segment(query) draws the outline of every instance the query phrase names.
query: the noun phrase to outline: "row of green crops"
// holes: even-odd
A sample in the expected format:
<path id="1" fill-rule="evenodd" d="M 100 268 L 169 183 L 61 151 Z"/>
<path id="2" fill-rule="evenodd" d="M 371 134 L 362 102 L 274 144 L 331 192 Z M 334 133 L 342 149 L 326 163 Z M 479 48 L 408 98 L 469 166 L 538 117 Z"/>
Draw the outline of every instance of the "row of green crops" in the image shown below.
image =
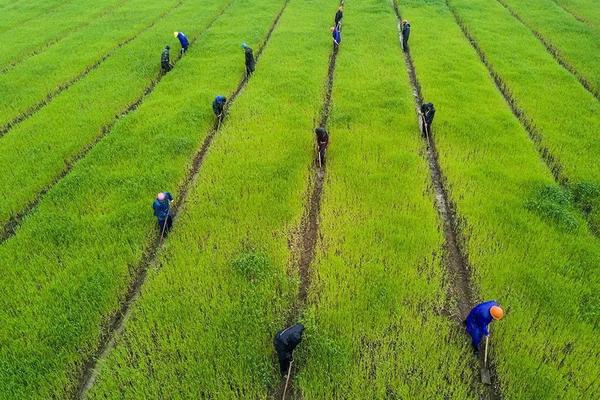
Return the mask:
<path id="1" fill-rule="evenodd" d="M 170 43 L 175 57 L 180 47 L 177 40 L 172 35 L 173 29 L 180 29 L 187 33 L 190 40 L 200 37 L 198 42 L 192 45 L 204 47 L 203 39 L 200 35 L 206 27 L 230 2 L 207 0 L 196 0 L 187 2 L 124 48 L 119 50 L 99 68 L 92 72 L 83 80 L 60 95 L 45 108 L 0 139 L 0 153 L 5 154 L 0 161 L 0 168 L 5 171 L 0 177 L 2 187 L 13 187 L 10 198 L 0 206 L 0 223 L 4 224 L 10 216 L 21 212 L 50 184 L 60 176 L 73 159 L 79 156 L 81 151 L 103 135 L 106 126 L 113 122 L 119 114 L 144 93 L 145 89 L 160 73 L 159 44 Z M 189 80 L 187 76 L 180 76 L 184 80 Z M 11 182 L 20 182 L 15 187 Z"/>
<path id="2" fill-rule="evenodd" d="M 40 102 L 46 99 L 47 95 L 77 77 L 85 71 L 101 61 L 121 44 L 136 37 L 150 26 L 164 18 L 164 13 L 183 1 L 181 0 L 171 0 L 164 2 L 149 2 L 145 0 L 132 0 L 106 17 L 65 39 L 45 52 L 30 58 L 6 73 L 0 75 L 0 127 L 5 125 Z M 160 62 L 160 53 L 165 43 L 156 42 L 156 63 Z M 165 33 L 165 41 L 173 33 L 172 29 Z M 54 24 L 50 19 L 47 24 Z"/>
<path id="3" fill-rule="evenodd" d="M 555 2 L 582 21 L 584 21 L 596 29 L 600 29 L 600 9 L 596 0 L 555 0 Z"/>
<path id="4" fill-rule="evenodd" d="M 2 12 L 0 15 L 0 33 L 12 28 L 17 27 L 26 23 L 33 23 L 42 19 L 44 14 L 59 8 L 72 1 L 58 0 L 17 1 L 11 0 L 6 6 L 2 8 Z"/>
<path id="5" fill-rule="evenodd" d="M 150 275 L 117 347 L 107 360 L 91 397 L 110 399 L 117 393 L 122 398 L 190 397 L 228 399 L 264 399 L 279 382 L 272 344 L 273 336 L 285 323 L 297 290 L 298 277 L 288 244 L 289 237 L 299 224 L 306 197 L 310 167 L 314 156 L 313 120 L 317 118 L 323 99 L 331 41 L 328 29 L 337 1 L 330 1 L 327 8 L 318 0 L 292 0 L 273 35 L 271 42 L 259 62 L 257 72 L 233 107 L 224 127 L 217 136 L 175 227 Z"/>
<path id="6" fill-rule="evenodd" d="M 600 372 L 597 360 L 600 351 L 596 337 L 600 310 L 598 267 L 600 260 L 598 241 L 592 236 L 579 212 L 561 198 L 561 191 L 517 120 L 512 114 L 476 53 L 462 34 L 444 0 L 432 1 L 426 4 L 417 0 L 404 0 L 401 9 L 403 16 L 412 22 L 411 51 L 426 100 L 433 101 L 437 109 L 434 131 L 441 164 L 451 198 L 455 203 L 465 241 L 464 247 L 473 268 L 473 278 L 483 299 L 497 299 L 509 310 L 504 320 L 493 324 L 491 329 L 494 360 L 506 398 L 595 398 L 600 395 L 598 386 L 592 384 Z"/>
<path id="7" fill-rule="evenodd" d="M 506 5 L 518 15 L 528 27 L 538 33 L 557 50 L 559 54 L 583 76 L 589 83 L 593 92 L 600 97 L 600 63 L 598 63 L 598 54 L 600 54 L 600 32 L 581 22 L 571 15 L 560 8 L 551 0 L 529 0 L 525 2 L 520 0 L 497 0 L 501 3 Z"/>
<path id="8" fill-rule="evenodd" d="M 42 49 L 51 44 L 66 37 L 73 32 L 95 22 L 99 16 L 100 17 L 120 6 L 123 2 L 115 0 L 97 0 L 92 4 L 86 1 L 79 1 L 71 3 L 64 7 L 52 10 L 44 14 L 44 21 L 31 21 L 8 30 L 0 35 L 0 71 L 4 70 L 8 65 L 19 61 L 36 50 Z M 65 23 L 56 23 L 60 19 Z"/>
<path id="9" fill-rule="evenodd" d="M 243 41 L 255 46 L 263 39 L 283 2 L 278 0 L 237 0 L 204 36 L 201 43 L 193 47 L 136 112 L 118 122 L 112 134 L 99 144 L 74 168 L 70 174 L 48 193 L 35 212 L 26 219 L 16 235 L 0 246 L 0 264 L 3 268 L 0 289 L 0 398 L 67 398 L 74 390 L 84 362 L 94 353 L 99 341 L 102 326 L 118 308 L 145 249 L 156 236 L 156 224 L 150 205 L 157 191 L 169 189 L 177 196 L 177 190 L 214 119 L 210 104 L 215 95 L 232 93 L 244 73 L 243 54 L 239 45 Z"/>
<path id="10" fill-rule="evenodd" d="M 481 0 L 452 0 L 451 4 L 455 6 L 466 27 L 476 39 L 494 70 L 508 88 L 518 107 L 524 111 L 525 115 L 541 137 L 541 147 L 547 149 L 561 167 L 560 178 L 568 180 L 573 193 L 564 193 L 588 213 L 593 230 L 600 233 L 600 165 L 598 158 L 600 147 L 598 136 L 600 129 L 600 103 L 577 82 L 575 78 L 556 63 L 539 42 L 498 3 Z M 510 30 L 511 36 L 502 34 Z"/>
<path id="11" fill-rule="evenodd" d="M 459 313 L 455 304 L 447 299 L 447 279 L 441 263 L 442 237 L 434 203 L 424 151 L 416 119 L 413 99 L 398 39 L 394 12 L 388 0 L 366 0 L 349 4 L 344 19 L 344 40 L 337 63 L 330 128 L 331 138 L 322 206 L 321 237 L 314 265 L 308 311 L 303 315 L 309 334 L 298 365 L 300 372 L 299 382 L 304 398 L 349 399 L 477 398 L 472 389 L 476 359 L 470 353 L 465 335 L 459 324 L 445 315 Z"/>

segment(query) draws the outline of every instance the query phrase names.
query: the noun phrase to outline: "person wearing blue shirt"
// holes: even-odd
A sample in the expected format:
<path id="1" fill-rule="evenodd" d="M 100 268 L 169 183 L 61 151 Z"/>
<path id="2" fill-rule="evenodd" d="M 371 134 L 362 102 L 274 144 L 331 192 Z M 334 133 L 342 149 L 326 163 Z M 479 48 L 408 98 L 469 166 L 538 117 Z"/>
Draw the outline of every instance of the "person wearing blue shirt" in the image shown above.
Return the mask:
<path id="1" fill-rule="evenodd" d="M 212 105 L 213 111 L 215 115 L 217 118 L 221 118 L 223 114 L 224 108 L 227 100 L 226 97 L 222 96 L 218 95 L 220 96 L 216 96 L 214 100 Z"/>
<path id="2" fill-rule="evenodd" d="M 337 48 L 341 42 L 341 34 L 340 27 L 338 24 L 337 26 L 331 27 L 331 30 L 334 43 L 334 46 Z"/>
<path id="3" fill-rule="evenodd" d="M 504 312 L 502 308 L 494 301 L 486 301 L 488 302 L 481 303 L 475 306 L 470 312 L 464 322 L 467 333 L 471 336 L 473 349 L 477 355 L 479 351 L 479 346 L 482 338 L 489 335 L 489 324 L 494 320 L 499 320 L 503 318 Z"/>
<path id="4" fill-rule="evenodd" d="M 170 208 L 173 199 L 172 195 L 168 192 L 162 192 L 158 193 L 152 205 L 153 210 L 156 217 L 161 234 L 165 234 L 171 229 L 172 225 L 172 218 Z"/>
<path id="5" fill-rule="evenodd" d="M 187 38 L 184 33 L 180 32 L 174 32 L 174 37 L 176 37 L 179 41 L 181 45 L 180 55 L 186 52 L 188 48 L 189 44 L 189 42 Z"/>

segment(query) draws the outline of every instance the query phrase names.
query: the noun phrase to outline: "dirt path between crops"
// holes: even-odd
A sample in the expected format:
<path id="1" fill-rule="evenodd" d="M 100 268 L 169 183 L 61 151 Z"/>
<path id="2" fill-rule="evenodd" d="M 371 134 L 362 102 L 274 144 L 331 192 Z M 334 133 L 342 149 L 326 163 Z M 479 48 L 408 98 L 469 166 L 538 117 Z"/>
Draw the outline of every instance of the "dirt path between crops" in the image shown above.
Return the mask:
<path id="1" fill-rule="evenodd" d="M 101 141 L 110 134 L 113 128 L 118 121 L 137 109 L 155 89 L 158 84 L 166 74 L 159 72 L 144 89 L 141 95 L 120 112 L 107 124 L 100 129 L 100 135 L 96 137 L 69 160 L 65 164 L 64 169 L 47 185 L 41 189 L 27 205 L 12 216 L 9 219 L 0 229 L 0 245 L 14 235 L 21 224 L 23 219 L 34 211 L 47 193 L 69 174 L 79 161 L 86 157 L 93 148 Z M 214 24 L 226 11 L 233 4 L 234 0 L 231 0 L 221 11 L 210 20 L 207 26 L 195 37 L 190 40 L 190 48 L 194 45 Z M 181 60 L 183 55 L 179 54 L 171 61 L 174 66 Z"/>
<path id="2" fill-rule="evenodd" d="M 524 26 L 540 41 L 547 51 L 555 60 L 559 64 L 568 72 L 574 76 L 587 91 L 591 94 L 600 102 L 600 91 L 592 87 L 590 83 L 583 75 L 578 72 L 576 68 L 572 65 L 561 55 L 559 50 L 555 47 L 539 32 L 529 25 L 503 0 L 497 0 L 510 14 Z M 448 6 L 450 6 L 447 1 Z"/>
<path id="3" fill-rule="evenodd" d="M 296 324 L 307 301 L 308 290 L 310 286 L 310 267 L 314 259 L 319 232 L 319 219 L 326 168 L 325 162 L 320 165 L 315 159 L 311 172 L 307 200 L 299 228 L 295 233 L 290 246 L 295 255 L 292 265 L 296 266 L 300 279 L 298 295 L 288 316 L 286 327 Z M 334 74 L 339 47 L 333 47 L 330 55 L 326 85 L 326 90 L 322 108 L 319 117 L 319 126 L 327 128 L 331 106 L 331 102 L 334 79 Z M 285 399 L 302 399 L 301 393 L 296 392 L 294 385 L 294 377 L 297 371 L 294 364 L 291 371 Z M 272 396 L 275 400 L 283 399 L 286 380 L 282 379 Z"/>
<path id="4" fill-rule="evenodd" d="M 125 324 L 132 312 L 132 308 L 139 296 L 146 279 L 148 270 L 154 263 L 162 243 L 156 234 L 145 251 L 135 271 L 135 276 L 132 283 L 118 312 L 112 316 L 110 323 L 103 331 L 97 350 L 94 354 L 85 364 L 80 376 L 78 388 L 75 394 L 75 399 L 84 399 L 96 380 L 98 376 L 102 361 L 106 359 L 116 344 L 116 340 L 123 331 Z M 190 168 L 180 186 L 177 206 L 173 206 L 173 220 L 175 225 L 179 214 L 186 204 L 187 196 L 200 171 L 202 164 L 215 136 L 221 129 L 228 116 L 231 105 L 242 91 L 246 85 L 250 77 L 244 76 L 229 99 L 223 113 L 222 121 L 215 121 L 197 153 L 194 157 Z M 255 55 L 257 65 L 263 51 L 269 42 L 270 38 L 290 0 L 286 0 L 274 19 L 266 36 Z M 236 1 L 232 0 L 230 4 Z"/>
<path id="5" fill-rule="evenodd" d="M 562 4 L 555 0 L 551 0 L 553 3 L 566 13 L 570 15 L 578 21 L 586 25 L 590 28 L 592 29 L 596 29 L 588 20 L 576 14 Z"/>
<path id="6" fill-rule="evenodd" d="M 443 263 L 447 268 L 451 283 L 449 296 L 457 302 L 459 314 L 454 316 L 455 321 L 460 324 L 460 329 L 464 330 L 463 323 L 470 310 L 476 303 L 477 297 L 473 289 L 469 264 L 466 256 L 461 247 L 457 225 L 457 217 L 445 186 L 445 179 L 442 173 L 435 144 L 435 140 L 431 133 L 428 138 L 424 138 L 426 150 L 426 154 L 435 196 L 435 200 L 439 215 L 442 219 L 445 240 L 444 245 Z M 502 396 L 498 380 L 498 376 L 494 367 L 493 359 L 489 357 L 492 361 L 487 364 L 491 374 L 492 384 L 488 386 L 479 383 L 479 370 L 474 374 L 477 380 L 474 387 L 483 391 L 485 398 L 491 400 L 501 400 Z M 420 86 L 409 49 L 403 53 L 415 100 L 417 117 L 419 118 L 420 105 L 424 104 Z M 401 24 L 402 18 L 396 2 L 392 0 L 393 7 L 397 17 L 397 25 L 399 37 L 401 43 Z M 479 358 L 479 368 L 483 367 L 483 357 L 482 354 Z M 464 340 L 469 340 L 466 332 Z"/>
<path id="7" fill-rule="evenodd" d="M 18 115 L 9 122 L 0 128 L 0 138 L 6 134 L 16 126 L 35 115 L 39 111 L 52 102 L 55 97 L 59 95 L 84 78 L 97 68 L 121 48 L 125 46 L 150 29 L 157 23 L 181 6 L 185 0 L 181 0 L 162 13 L 150 23 L 142 29 L 133 35 L 119 43 L 100 58 L 92 64 L 87 67 L 79 74 L 73 78 L 61 84 L 55 89 L 47 94 L 45 98 L 32 106 L 27 110 Z"/>
<path id="8" fill-rule="evenodd" d="M 79 24 L 73 28 L 57 34 L 57 36 L 49 40 L 27 53 L 17 57 L 0 68 L 0 74 L 6 73 L 25 61 L 46 51 L 51 47 L 64 40 L 71 35 L 89 26 L 93 23 L 105 17 L 119 8 L 125 5 L 129 0 L 122 2 L 117 2 L 109 6 L 98 14 L 93 15 L 86 21 Z"/>

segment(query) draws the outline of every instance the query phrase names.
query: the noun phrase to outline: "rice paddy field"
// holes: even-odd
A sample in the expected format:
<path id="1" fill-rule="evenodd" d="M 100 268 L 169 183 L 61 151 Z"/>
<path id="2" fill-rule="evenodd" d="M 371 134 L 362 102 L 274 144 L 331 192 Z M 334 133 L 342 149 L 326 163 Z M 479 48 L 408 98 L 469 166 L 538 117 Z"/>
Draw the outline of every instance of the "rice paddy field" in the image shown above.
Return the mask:
<path id="1" fill-rule="evenodd" d="M 269 0 L 0 0 L 0 320 L 0 400 L 45 399 L 405 399 L 600 399 L 600 4 L 597 0 Z M 505 308 L 505 318 L 490 325 L 489 351 L 474 355 L 463 322 L 472 306 L 493 299 Z M 273 340 L 275 333 L 299 321 L 306 327 L 288 377 L 281 377 Z M 162 190 L 172 193 L 173 228 L 165 235 L 160 231 L 150 205 Z M 429 135 L 421 135 L 418 107 L 433 102 L 437 112 Z M 325 159 L 318 158 L 314 129 L 324 126 L 331 136 Z M 257 69 L 251 74 L 245 73 L 243 42 L 253 49 Z M 342 3 L 341 43 L 335 47 L 330 29 Z M 216 95 L 228 97 L 222 119 L 216 118 L 211 105 Z M 169 44 L 172 71 L 161 71 L 161 51 Z M 408 47 L 401 44 L 401 20 L 412 24 Z M 183 55 L 173 32 L 184 32 L 191 43 Z M 481 369 L 489 371 L 491 382 L 482 382 Z"/>

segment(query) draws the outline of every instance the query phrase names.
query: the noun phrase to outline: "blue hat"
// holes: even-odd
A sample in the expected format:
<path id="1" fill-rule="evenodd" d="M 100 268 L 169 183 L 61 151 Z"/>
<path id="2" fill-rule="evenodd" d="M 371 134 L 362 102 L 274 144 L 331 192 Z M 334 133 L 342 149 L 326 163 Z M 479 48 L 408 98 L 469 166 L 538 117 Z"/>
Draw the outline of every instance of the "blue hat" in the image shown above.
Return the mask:
<path id="1" fill-rule="evenodd" d="M 245 49 L 249 47 L 244 41 L 244 44 L 243 42 L 241 46 L 244 50 Z"/>

